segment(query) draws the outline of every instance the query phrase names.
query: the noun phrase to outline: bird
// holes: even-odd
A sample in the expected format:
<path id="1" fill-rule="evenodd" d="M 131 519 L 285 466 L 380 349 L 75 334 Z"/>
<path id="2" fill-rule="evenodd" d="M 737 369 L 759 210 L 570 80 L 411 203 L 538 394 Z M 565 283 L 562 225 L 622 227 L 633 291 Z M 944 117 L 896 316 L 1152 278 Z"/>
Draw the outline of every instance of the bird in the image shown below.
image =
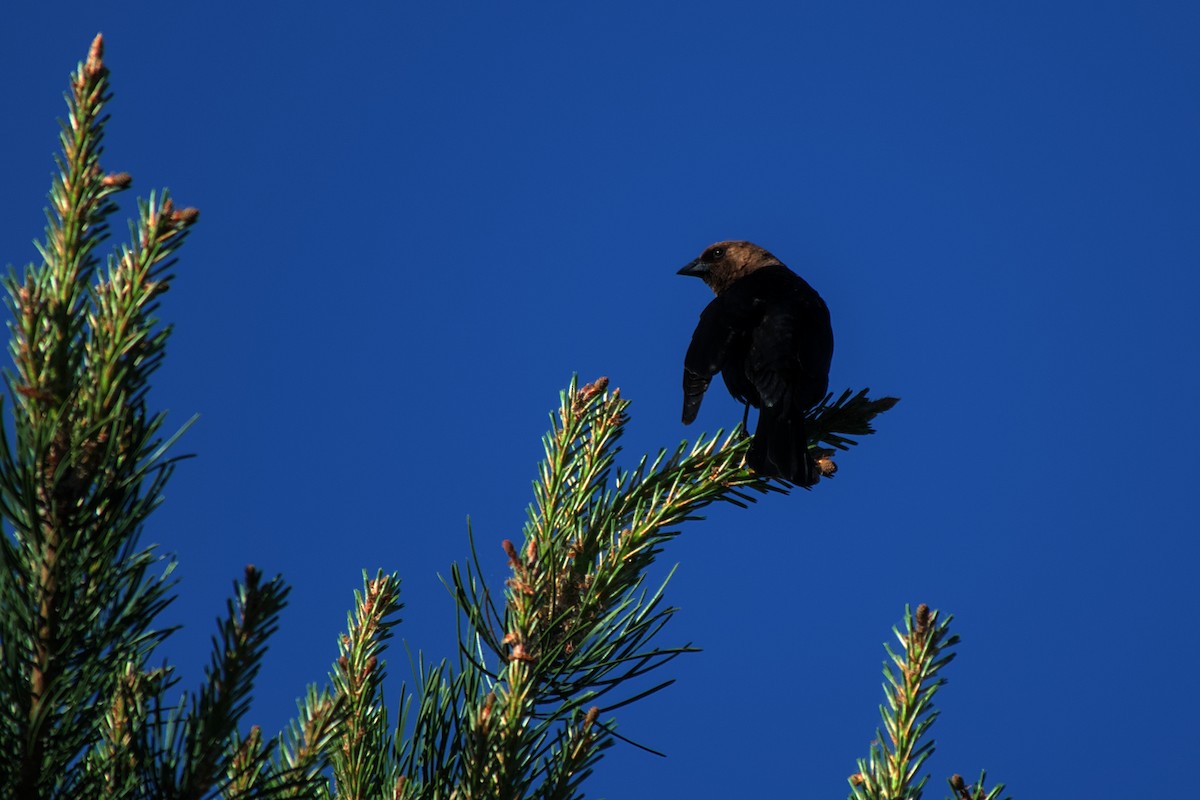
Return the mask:
<path id="1" fill-rule="evenodd" d="M 702 312 L 684 358 L 682 422 L 686 425 L 694 421 L 712 377 L 719 371 L 732 397 L 744 404 L 743 429 L 748 419 L 750 405 L 759 409 L 758 423 L 745 461 L 760 476 L 777 478 L 805 488 L 816 484 L 821 472 L 809 454 L 804 415 L 826 396 L 834 343 L 829 309 L 815 289 L 764 248 L 747 241 L 721 241 L 706 248 L 701 255 L 679 270 L 677 274 L 701 278 L 716 296 Z"/>

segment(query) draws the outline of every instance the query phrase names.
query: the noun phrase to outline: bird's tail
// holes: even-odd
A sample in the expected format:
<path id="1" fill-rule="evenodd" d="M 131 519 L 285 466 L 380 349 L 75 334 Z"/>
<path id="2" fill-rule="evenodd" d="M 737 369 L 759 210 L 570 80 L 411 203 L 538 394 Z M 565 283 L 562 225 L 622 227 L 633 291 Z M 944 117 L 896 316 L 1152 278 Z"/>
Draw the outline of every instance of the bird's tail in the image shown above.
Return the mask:
<path id="1" fill-rule="evenodd" d="M 755 433 L 747 455 L 747 463 L 755 473 L 763 476 L 780 478 L 802 487 L 810 487 L 818 482 L 820 475 L 818 467 L 808 453 L 808 443 L 803 410 L 795 408 L 763 407 L 760 413 Z"/>

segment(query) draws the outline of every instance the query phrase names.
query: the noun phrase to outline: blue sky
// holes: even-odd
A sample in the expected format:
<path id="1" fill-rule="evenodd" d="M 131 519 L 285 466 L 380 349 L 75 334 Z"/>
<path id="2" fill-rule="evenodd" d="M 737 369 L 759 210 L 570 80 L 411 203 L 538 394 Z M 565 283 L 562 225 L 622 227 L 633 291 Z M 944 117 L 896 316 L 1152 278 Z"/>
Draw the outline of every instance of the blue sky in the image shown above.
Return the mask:
<path id="1" fill-rule="evenodd" d="M 691 642 L 705 651 L 676 663 L 676 685 L 619 715 L 620 732 L 670 755 L 663 760 L 623 745 L 611 750 L 590 783 L 589 796 L 841 796 L 877 725 L 882 644 L 908 602 L 954 613 L 963 642 L 942 695 L 930 796 L 944 796 L 944 777 L 986 769 L 1018 796 L 1151 797 L 1177 792 L 1194 757 L 1196 588 L 1197 297 L 1200 262 L 1200 7 L 1183 3 L 642 3 L 596 5 L 397 3 L 303 9 L 295 4 L 8 4 L 0 13 L 4 172 L 0 259 L 19 266 L 35 257 L 67 74 L 102 30 L 115 87 L 106 166 L 133 173 L 139 194 L 162 185 L 203 213 L 161 312 L 177 328 L 152 398 L 179 424 L 199 413 L 181 448 L 200 457 L 181 466 L 145 537 L 179 556 L 180 596 L 163 621 L 184 626 L 163 651 L 194 685 L 231 584 L 251 562 L 294 586 L 251 716 L 269 731 L 280 727 L 308 682 L 325 679 L 362 568 L 396 570 L 404 577 L 404 641 L 436 657 L 453 651 L 453 608 L 437 577 L 467 555 L 466 518 L 503 581 L 502 539 L 519 535 L 548 413 L 571 374 L 609 377 L 633 402 L 628 457 L 738 421 L 740 408 L 715 386 L 692 429 L 679 424 L 681 359 L 707 290 L 674 272 L 716 239 L 746 238 L 768 247 L 819 290 L 831 308 L 837 342 L 830 388 L 865 387 L 904 398 L 860 448 L 841 458 L 837 480 L 742 511 L 718 508 L 669 547 L 661 566 L 680 565 L 668 595 L 680 610 L 663 643 Z M 408 664 L 394 649 L 392 698 Z"/>

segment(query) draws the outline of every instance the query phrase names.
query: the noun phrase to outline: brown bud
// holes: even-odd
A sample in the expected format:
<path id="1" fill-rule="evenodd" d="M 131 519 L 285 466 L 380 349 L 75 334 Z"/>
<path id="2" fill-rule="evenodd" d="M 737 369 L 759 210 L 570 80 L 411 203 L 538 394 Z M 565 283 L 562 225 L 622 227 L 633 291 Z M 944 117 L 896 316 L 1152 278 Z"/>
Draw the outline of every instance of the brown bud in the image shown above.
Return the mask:
<path id="1" fill-rule="evenodd" d="M 485 700 L 484 706 L 480 713 L 479 720 L 482 726 L 486 727 L 488 721 L 495 703 L 495 693 L 490 691 Z"/>
<path id="2" fill-rule="evenodd" d="M 46 392 L 27 385 L 19 385 L 14 388 L 21 395 L 41 402 L 48 403 L 53 401 L 53 396 Z"/>
<path id="3" fill-rule="evenodd" d="M 169 214 L 169 219 L 173 222 L 184 225 L 190 225 L 197 222 L 200 213 L 198 209 L 193 207 L 187 207 L 178 211 L 174 211 Z"/>
<path id="4" fill-rule="evenodd" d="M 502 541 L 502 546 L 509 559 L 510 565 L 515 568 L 523 566 L 515 547 L 511 540 L 506 539 Z"/>
<path id="5" fill-rule="evenodd" d="M 85 67 L 85 73 L 89 76 L 94 76 L 102 72 L 105 68 L 103 64 L 103 41 L 102 34 L 97 34 L 90 47 Z"/>
<path id="6" fill-rule="evenodd" d="M 521 594 L 532 596 L 535 593 L 533 588 L 527 583 L 517 579 L 513 578 L 506 581 L 506 586 Z"/>
<path id="7" fill-rule="evenodd" d="M 580 389 L 579 393 L 581 400 L 586 401 L 597 395 L 605 391 L 608 385 L 608 377 L 601 377 L 592 383 L 586 385 Z"/>
<path id="8" fill-rule="evenodd" d="M 121 189 L 128 188 L 132 183 L 132 176 L 126 172 L 110 173 L 101 178 L 101 185 L 108 187 L 115 187 Z"/>
<path id="9" fill-rule="evenodd" d="M 824 455 L 816 460 L 816 464 L 821 473 L 822 477 L 831 478 L 836 474 L 838 468 L 829 455 Z"/>
<path id="10" fill-rule="evenodd" d="M 930 625 L 931 617 L 931 611 L 927 604 L 922 603 L 918 606 L 915 617 L 915 632 L 922 636 L 927 633 Z"/>

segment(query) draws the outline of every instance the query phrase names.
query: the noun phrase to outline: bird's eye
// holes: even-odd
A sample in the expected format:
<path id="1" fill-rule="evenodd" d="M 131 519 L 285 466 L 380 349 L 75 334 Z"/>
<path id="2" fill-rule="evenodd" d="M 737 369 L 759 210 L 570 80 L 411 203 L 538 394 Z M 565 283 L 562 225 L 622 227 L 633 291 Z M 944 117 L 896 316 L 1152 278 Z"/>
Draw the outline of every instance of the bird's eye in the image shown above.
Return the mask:
<path id="1" fill-rule="evenodd" d="M 713 248 L 708 251 L 707 256 L 704 260 L 711 262 L 719 261 L 724 257 L 725 253 L 724 248 Z"/>

